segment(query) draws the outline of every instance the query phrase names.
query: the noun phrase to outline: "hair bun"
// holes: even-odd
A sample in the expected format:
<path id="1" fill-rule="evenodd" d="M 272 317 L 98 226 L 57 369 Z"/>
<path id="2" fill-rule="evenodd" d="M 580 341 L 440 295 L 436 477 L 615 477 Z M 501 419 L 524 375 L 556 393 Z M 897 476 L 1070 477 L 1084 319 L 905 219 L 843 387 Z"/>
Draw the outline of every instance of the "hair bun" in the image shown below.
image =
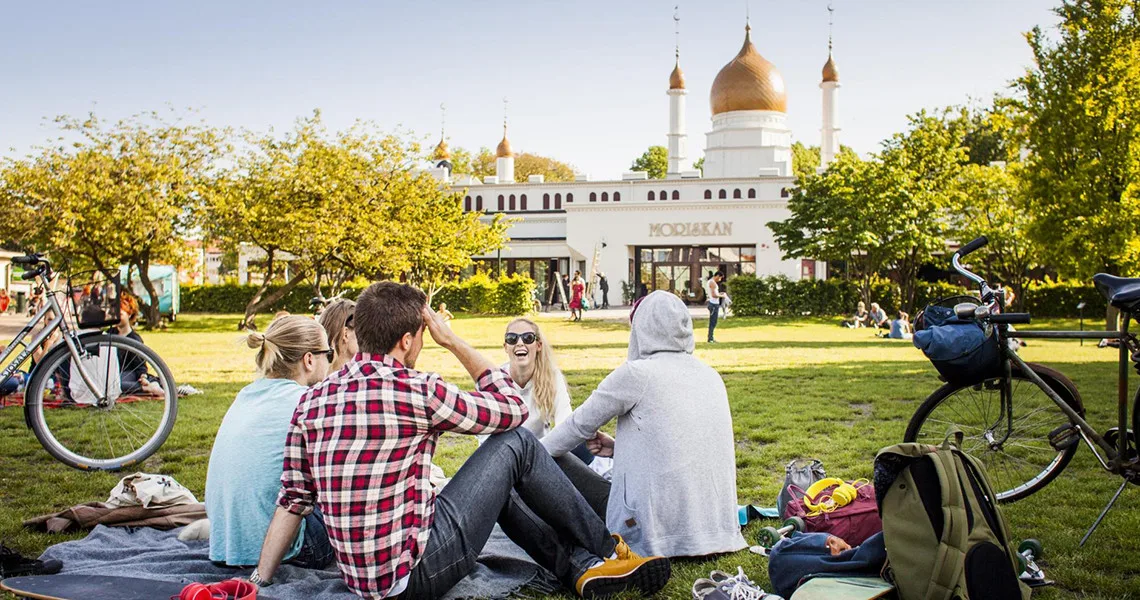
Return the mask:
<path id="1" fill-rule="evenodd" d="M 253 349 L 257 349 L 263 346 L 266 340 L 265 334 L 258 332 L 252 332 L 246 338 L 246 342 L 249 348 Z"/>

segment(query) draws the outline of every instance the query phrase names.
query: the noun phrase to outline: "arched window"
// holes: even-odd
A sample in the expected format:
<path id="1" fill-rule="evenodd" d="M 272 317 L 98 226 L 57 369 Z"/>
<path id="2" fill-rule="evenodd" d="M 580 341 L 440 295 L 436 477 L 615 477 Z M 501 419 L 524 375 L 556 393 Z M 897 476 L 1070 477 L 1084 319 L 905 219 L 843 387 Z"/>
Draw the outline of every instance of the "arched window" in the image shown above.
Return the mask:
<path id="1" fill-rule="evenodd" d="M 706 189 L 704 192 L 704 199 L 712 199 L 712 194 L 711 190 Z"/>
<path id="2" fill-rule="evenodd" d="M 509 196 L 509 210 L 511 211 L 515 211 L 516 209 L 516 196 L 512 194 L 512 195 Z"/>
<path id="3" fill-rule="evenodd" d="M 573 201 L 573 195 L 572 193 L 568 193 L 566 197 L 566 202 L 568 203 L 572 203 Z"/>
<path id="4" fill-rule="evenodd" d="M 601 195 L 601 201 L 604 202 L 608 202 L 609 200 L 609 196 L 607 192 L 603 192 Z"/>
<path id="5" fill-rule="evenodd" d="M 725 189 L 721 189 L 718 193 L 718 199 L 726 199 L 727 197 L 727 193 Z"/>
<path id="6" fill-rule="evenodd" d="M 755 199 L 756 197 L 756 189 L 751 187 L 748 191 L 748 198 L 751 199 Z"/>
<path id="7" fill-rule="evenodd" d="M 520 210 L 525 211 L 527 210 L 527 195 L 523 193 L 520 197 Z"/>
<path id="8" fill-rule="evenodd" d="M 788 198 L 790 195 L 788 188 L 782 188 L 781 190 L 780 197 L 783 198 Z"/>
<path id="9" fill-rule="evenodd" d="M 555 210 L 561 210 L 562 208 L 562 197 L 560 193 L 556 193 L 555 196 Z"/>
<path id="10" fill-rule="evenodd" d="M 736 199 L 741 199 L 742 197 L 742 193 L 740 189 L 734 189 L 733 194 L 733 198 Z"/>
<path id="11" fill-rule="evenodd" d="M 651 201 L 655 200 L 655 192 L 651 190 L 648 193 L 648 200 Z"/>
<path id="12" fill-rule="evenodd" d="M 478 211 L 482 211 L 484 207 L 483 206 L 483 199 L 481 195 L 477 195 L 479 196 L 476 196 L 475 206 L 475 210 Z"/>
<path id="13" fill-rule="evenodd" d="M 498 211 L 502 212 L 503 211 L 505 210 L 505 199 L 503 195 L 499 195 L 498 198 Z"/>
<path id="14" fill-rule="evenodd" d="M 549 193 L 545 193 L 543 196 L 543 210 L 550 210 L 550 202 L 551 198 Z"/>
<path id="15" fill-rule="evenodd" d="M 464 202 L 464 211 L 469 212 L 472 210 L 472 199 L 470 196 L 466 196 Z"/>
<path id="16" fill-rule="evenodd" d="M 613 196 L 613 201 L 615 202 L 619 202 L 620 200 L 620 192 L 615 192 Z"/>
<path id="17" fill-rule="evenodd" d="M 661 200 L 667 200 L 668 198 L 667 192 L 663 189 L 660 193 L 660 196 L 659 196 Z"/>
<path id="18" fill-rule="evenodd" d="M 678 190 L 674 190 L 672 193 L 672 200 L 680 200 L 680 195 Z"/>
<path id="19" fill-rule="evenodd" d="M 589 201 L 592 202 L 596 202 L 597 200 L 597 195 L 595 192 L 591 192 L 589 197 Z"/>

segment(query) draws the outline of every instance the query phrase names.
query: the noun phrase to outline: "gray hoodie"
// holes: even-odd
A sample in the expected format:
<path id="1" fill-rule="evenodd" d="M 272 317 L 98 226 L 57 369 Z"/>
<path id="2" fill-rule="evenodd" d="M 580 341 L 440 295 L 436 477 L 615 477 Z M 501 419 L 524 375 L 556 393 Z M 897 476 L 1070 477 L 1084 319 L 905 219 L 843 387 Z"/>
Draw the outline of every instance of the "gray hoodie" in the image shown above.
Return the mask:
<path id="1" fill-rule="evenodd" d="M 617 417 L 613 483 L 607 507 L 607 526 L 612 532 L 621 534 L 634 551 L 642 555 L 693 556 L 736 551 L 746 547 L 737 519 L 737 508 L 734 436 L 726 389 L 718 373 L 693 356 L 694 342 L 691 317 L 685 305 L 671 293 L 656 291 L 643 298 L 633 317 L 627 361 L 609 375 L 568 420 L 557 425 L 542 441 L 553 456 L 561 456 L 593 436 L 603 424 Z"/>

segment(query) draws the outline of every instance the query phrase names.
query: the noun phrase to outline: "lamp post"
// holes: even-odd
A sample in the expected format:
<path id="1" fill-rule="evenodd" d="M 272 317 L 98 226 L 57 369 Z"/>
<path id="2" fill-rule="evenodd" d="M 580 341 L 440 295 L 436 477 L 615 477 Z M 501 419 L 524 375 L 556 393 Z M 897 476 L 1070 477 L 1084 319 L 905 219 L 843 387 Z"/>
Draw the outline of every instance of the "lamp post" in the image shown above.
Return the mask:
<path id="1" fill-rule="evenodd" d="M 1081 331 L 1083 331 L 1083 310 L 1086 306 L 1086 302 L 1081 301 L 1076 307 L 1079 312 L 1079 321 L 1080 325 L 1079 326 Z M 1080 345 L 1083 346 L 1083 339 L 1080 340 Z"/>

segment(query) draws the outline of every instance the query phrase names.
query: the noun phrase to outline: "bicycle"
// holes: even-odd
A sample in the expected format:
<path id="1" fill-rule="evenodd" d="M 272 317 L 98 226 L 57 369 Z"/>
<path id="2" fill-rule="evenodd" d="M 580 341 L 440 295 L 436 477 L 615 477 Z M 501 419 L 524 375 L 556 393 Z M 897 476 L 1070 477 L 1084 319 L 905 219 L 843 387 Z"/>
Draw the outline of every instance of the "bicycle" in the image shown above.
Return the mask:
<path id="1" fill-rule="evenodd" d="M 37 280 L 44 299 L 40 308 L 0 355 L 0 382 L 9 380 L 26 361 L 60 332 L 61 341 L 52 345 L 32 367 L 24 393 L 24 421 L 48 453 L 68 466 L 84 470 L 118 470 L 145 460 L 163 444 L 173 427 L 177 412 L 177 389 L 169 368 L 153 350 L 130 338 L 86 329 L 110 325 L 119 322 L 119 279 L 99 279 L 89 285 L 75 285 L 75 277 L 69 277 L 66 292 L 52 290 L 56 278 L 49 261 L 37 253 L 13 258 L 12 262 L 26 267 L 23 280 Z M 68 296 L 63 304 L 56 297 L 63 292 Z"/>
<path id="2" fill-rule="evenodd" d="M 1017 340 L 1011 340 L 1010 324 L 1028 324 L 1032 320 L 1028 313 L 1004 313 L 1004 291 L 992 289 L 984 279 L 965 268 L 959 260 L 989 242 L 984 236 L 966 245 L 952 255 L 953 268 L 978 286 L 979 296 L 954 305 L 954 314 L 961 321 L 973 320 L 995 339 L 1001 362 L 997 374 L 976 383 L 947 383 L 930 395 L 917 410 L 908 426 L 904 441 L 930 443 L 943 439 L 948 426 L 956 426 L 967 434 L 963 450 L 985 462 L 999 502 L 1012 502 L 1030 496 L 1056 478 L 1071 461 L 1082 439 L 1106 471 L 1124 478 L 1123 483 L 1081 542 L 1083 546 L 1128 484 L 1140 484 L 1140 461 L 1137 457 L 1135 431 L 1140 430 L 1140 388 L 1133 399 L 1131 431 L 1128 427 L 1128 368 L 1130 359 L 1140 373 L 1140 344 L 1128 326 L 1134 317 L 1140 318 L 1140 278 L 1128 279 L 1099 273 L 1092 280 L 1111 305 L 1121 310 L 1120 331 L 1017 331 L 1013 336 L 1018 339 L 1119 339 L 1118 424 L 1100 433 L 1085 420 L 1083 403 L 1075 385 L 1060 372 L 1038 364 L 1027 363 L 1016 353 Z"/>

